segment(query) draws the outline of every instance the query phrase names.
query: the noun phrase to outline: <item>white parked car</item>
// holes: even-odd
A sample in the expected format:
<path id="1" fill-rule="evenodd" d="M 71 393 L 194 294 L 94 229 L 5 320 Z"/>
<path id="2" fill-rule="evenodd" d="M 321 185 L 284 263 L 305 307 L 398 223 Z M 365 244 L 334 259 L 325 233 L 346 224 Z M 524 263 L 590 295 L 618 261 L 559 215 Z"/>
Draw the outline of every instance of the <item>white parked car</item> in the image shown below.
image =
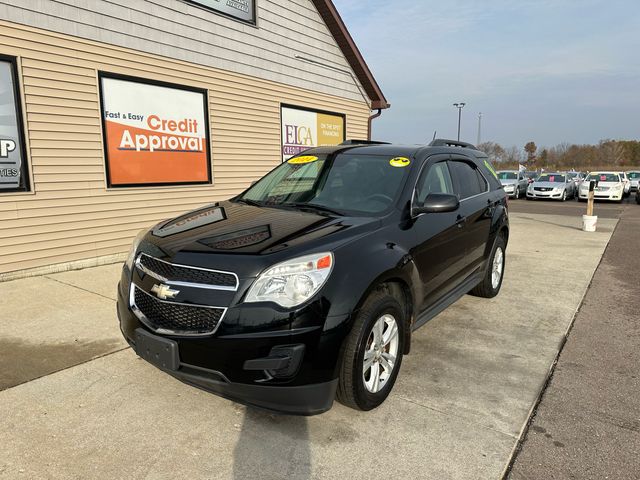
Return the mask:
<path id="1" fill-rule="evenodd" d="M 627 173 L 627 177 L 629 178 L 630 182 L 630 187 L 631 191 L 638 191 L 639 189 L 640 175 L 640 171 L 629 171 L 625 173 Z"/>
<path id="2" fill-rule="evenodd" d="M 589 187 L 590 181 L 595 180 L 597 185 L 594 191 L 594 199 L 607 200 L 621 202 L 624 195 L 624 183 L 619 172 L 610 172 L 591 172 L 584 180 L 579 190 L 579 201 L 586 201 L 588 197 Z"/>
<path id="3" fill-rule="evenodd" d="M 631 188 L 631 183 L 628 177 L 627 176 L 626 172 L 619 172 L 620 177 L 624 184 L 624 196 L 628 196 L 630 194 Z"/>

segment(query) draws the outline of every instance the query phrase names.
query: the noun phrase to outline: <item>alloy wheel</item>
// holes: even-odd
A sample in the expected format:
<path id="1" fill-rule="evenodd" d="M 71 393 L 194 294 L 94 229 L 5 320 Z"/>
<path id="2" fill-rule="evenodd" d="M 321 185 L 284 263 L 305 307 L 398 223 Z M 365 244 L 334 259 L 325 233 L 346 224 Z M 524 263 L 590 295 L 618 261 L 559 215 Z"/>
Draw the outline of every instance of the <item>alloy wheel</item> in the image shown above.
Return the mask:
<path id="1" fill-rule="evenodd" d="M 366 349 L 364 354 L 362 374 L 365 387 L 370 393 L 377 393 L 383 389 L 391 376 L 397 360 L 399 343 L 397 322 L 394 316 L 390 314 L 385 314 L 376 320 L 376 321 L 366 343 Z"/>
<path id="2" fill-rule="evenodd" d="M 498 247 L 495 252 L 493 260 L 492 269 L 492 273 L 491 280 L 493 289 L 498 288 L 501 280 L 504 268 L 504 253 L 501 247 Z"/>

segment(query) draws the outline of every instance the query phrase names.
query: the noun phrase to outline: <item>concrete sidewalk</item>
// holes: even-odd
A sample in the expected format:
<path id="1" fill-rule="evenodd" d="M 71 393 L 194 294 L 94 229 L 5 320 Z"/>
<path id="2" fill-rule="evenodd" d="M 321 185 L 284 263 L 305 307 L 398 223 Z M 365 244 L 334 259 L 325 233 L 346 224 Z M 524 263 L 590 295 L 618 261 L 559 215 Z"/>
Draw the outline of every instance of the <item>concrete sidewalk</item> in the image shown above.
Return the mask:
<path id="1" fill-rule="evenodd" d="M 572 319 L 617 221 L 603 219 L 596 234 L 580 232 L 578 218 L 549 215 L 512 215 L 512 233 L 503 292 L 494 300 L 465 297 L 416 333 L 412 353 L 404 361 L 395 390 L 382 407 L 364 414 L 337 405 L 329 412 L 318 417 L 300 418 L 264 414 L 184 385 L 138 359 L 120 338 L 113 299 L 120 268 L 116 265 L 0 284 L 5 316 L 0 328 L 0 341 L 15 353 L 0 357 L 0 370 L 5 387 L 0 396 L 0 457 L 0 478 L 230 478 L 245 479 L 370 478 L 373 472 L 405 478 L 464 479 L 501 478 Z"/>

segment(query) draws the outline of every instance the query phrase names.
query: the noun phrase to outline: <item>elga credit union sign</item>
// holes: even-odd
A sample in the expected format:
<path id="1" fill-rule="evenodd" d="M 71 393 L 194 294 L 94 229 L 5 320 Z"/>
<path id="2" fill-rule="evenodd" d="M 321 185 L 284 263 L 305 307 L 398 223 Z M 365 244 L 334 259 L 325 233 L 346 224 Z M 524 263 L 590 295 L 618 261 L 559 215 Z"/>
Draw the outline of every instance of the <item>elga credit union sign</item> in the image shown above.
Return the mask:
<path id="1" fill-rule="evenodd" d="M 323 112 L 292 106 L 282 106 L 281 110 L 282 134 L 282 160 L 285 161 L 311 147 L 337 145 L 345 141 L 345 116 L 340 114 Z"/>
<path id="2" fill-rule="evenodd" d="M 112 77 L 101 73 L 100 80 L 108 182 L 109 186 L 130 186 L 211 183 L 206 97 L 206 91 L 179 86 L 155 83 L 127 77 Z"/>

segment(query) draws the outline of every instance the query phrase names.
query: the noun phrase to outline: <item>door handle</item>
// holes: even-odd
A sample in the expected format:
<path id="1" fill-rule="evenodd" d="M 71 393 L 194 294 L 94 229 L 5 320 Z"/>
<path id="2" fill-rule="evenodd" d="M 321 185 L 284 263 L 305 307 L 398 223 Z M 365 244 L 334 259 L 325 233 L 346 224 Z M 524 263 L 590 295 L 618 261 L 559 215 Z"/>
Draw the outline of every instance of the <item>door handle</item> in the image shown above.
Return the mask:
<path id="1" fill-rule="evenodd" d="M 466 217 L 462 217 L 461 215 L 458 215 L 455 224 L 459 227 L 457 228 L 462 228 L 465 224 L 467 220 Z"/>

